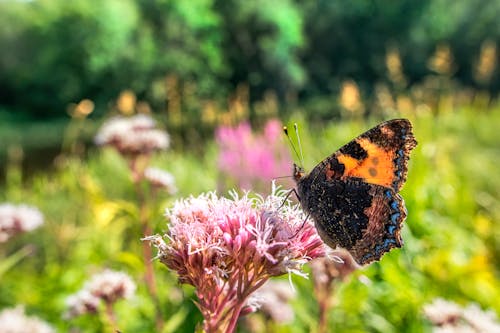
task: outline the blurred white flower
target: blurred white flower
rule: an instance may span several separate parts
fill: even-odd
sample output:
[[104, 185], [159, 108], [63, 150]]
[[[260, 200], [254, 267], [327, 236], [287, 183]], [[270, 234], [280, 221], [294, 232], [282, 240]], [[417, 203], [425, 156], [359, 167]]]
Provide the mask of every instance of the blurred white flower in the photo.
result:
[[107, 269], [102, 272], [94, 275], [85, 284], [83, 288], [76, 293], [66, 298], [66, 311], [63, 317], [68, 319], [86, 314], [94, 314], [98, 313], [102, 301], [108, 305], [110, 305], [120, 299], [127, 299], [133, 296], [136, 289], [136, 285], [131, 278], [126, 273]]
[[54, 333], [55, 331], [49, 324], [38, 318], [33, 316], [27, 316], [24, 311], [24, 306], [18, 306], [15, 308], [4, 309], [0, 314], [0, 333]]
[[10, 203], [0, 204], [0, 242], [4, 242], [17, 233], [32, 231], [42, 225], [44, 221], [42, 213], [37, 208], [23, 204], [19, 205], [15, 205]]
[[496, 315], [493, 311], [484, 311], [476, 304], [472, 304], [464, 308], [455, 303], [438, 298], [431, 303], [424, 306], [424, 314], [431, 322], [434, 326], [433, 333], [444, 333], [448, 332], [452, 333], [495, 333], [500, 332], [500, 323], [498, 323]]
[[[258, 309], [269, 317], [274, 321], [278, 323], [289, 323], [293, 321], [295, 316], [293, 308], [290, 306], [289, 301], [295, 297], [295, 293], [289, 283], [284, 281], [278, 281], [270, 280], [255, 292], [251, 301], [247, 306], [251, 306]], [[256, 306], [255, 301], [259, 303], [260, 307]]]
[[500, 332], [500, 324], [496, 315], [492, 310], [484, 311], [476, 304], [470, 304], [465, 308], [463, 312], [463, 316], [464, 320], [470, 324], [477, 332], [487, 332], [485, 333], [494, 332]]
[[127, 299], [133, 295], [136, 289], [136, 285], [132, 279], [126, 273], [110, 270], [106, 270], [101, 273], [94, 275], [86, 284], [83, 289], [86, 290], [96, 297], [97, 297], [108, 303], [112, 303], [121, 298]]
[[121, 153], [125, 155], [130, 155], [147, 154], [157, 150], [163, 150], [168, 148], [170, 143], [170, 138], [166, 131], [163, 131], [156, 128], [156, 123], [152, 117], [142, 114], [129, 117], [119, 116], [112, 118], [105, 122], [99, 130], [95, 138], [96, 145], [109, 145], [114, 147]]
[[67, 310], [64, 316], [66, 318], [71, 318], [79, 316], [84, 314], [91, 313], [97, 313], [100, 301], [100, 299], [92, 294], [87, 290], [82, 289], [75, 294], [69, 296], [66, 300], [66, 306]]
[[145, 179], [149, 181], [153, 186], [160, 188], [164, 188], [170, 194], [174, 194], [177, 192], [177, 188], [175, 184], [175, 179], [173, 175], [166, 171], [156, 168], [150, 167], [145, 169], [144, 175]]
[[324, 257], [316, 259], [310, 262], [311, 272], [312, 270], [313, 281], [315, 288], [319, 288], [323, 294], [332, 287], [329, 285], [335, 281], [344, 281], [359, 267], [349, 252], [343, 249], [330, 251], [328, 257]]
[[431, 303], [424, 306], [424, 313], [427, 318], [434, 324], [439, 325], [443, 325], [448, 323], [452, 323], [458, 321], [462, 314], [462, 308], [458, 305], [456, 303], [450, 302], [440, 298], [437, 298]]

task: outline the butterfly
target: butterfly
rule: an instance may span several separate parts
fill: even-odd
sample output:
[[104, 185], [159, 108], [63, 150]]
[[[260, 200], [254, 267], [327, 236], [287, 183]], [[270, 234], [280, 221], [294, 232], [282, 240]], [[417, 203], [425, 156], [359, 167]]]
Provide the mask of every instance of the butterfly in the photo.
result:
[[378, 260], [393, 248], [403, 247], [403, 240], [401, 236], [401, 229], [407, 213], [403, 198], [399, 193], [407, 177], [409, 156], [411, 151], [418, 144], [413, 135], [411, 122], [406, 119], [394, 119], [382, 123], [362, 134], [342, 147], [317, 165], [309, 174], [305, 174], [303, 168], [294, 164], [294, 178], [296, 182], [298, 198], [304, 210], [314, 220], [315, 226], [323, 242], [334, 249], [338, 246], [347, 249], [358, 264], [365, 265]]

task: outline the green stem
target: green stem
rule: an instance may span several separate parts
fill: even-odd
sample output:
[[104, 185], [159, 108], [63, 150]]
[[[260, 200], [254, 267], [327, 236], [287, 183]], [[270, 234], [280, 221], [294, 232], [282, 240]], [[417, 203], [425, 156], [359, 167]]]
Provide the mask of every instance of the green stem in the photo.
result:
[[110, 302], [105, 302], [105, 312], [108, 323], [110, 328], [111, 328], [111, 332], [119, 332], [116, 315], [115, 314], [113, 310], [113, 304]]
[[[155, 314], [156, 328], [158, 332], [161, 332], [164, 324], [161, 311], [161, 306], [158, 295], [155, 278], [153, 264], [153, 257], [151, 247], [149, 242], [142, 242], [142, 251], [145, 268], [144, 279], [146, 286], [155, 306]], [[140, 168], [138, 158], [131, 160], [130, 167], [135, 187], [139, 210], [139, 219], [143, 237], [150, 236], [152, 233], [152, 229], [149, 224], [147, 203], [146, 196], [142, 190], [141, 185], [143, 170], [137, 170]]]

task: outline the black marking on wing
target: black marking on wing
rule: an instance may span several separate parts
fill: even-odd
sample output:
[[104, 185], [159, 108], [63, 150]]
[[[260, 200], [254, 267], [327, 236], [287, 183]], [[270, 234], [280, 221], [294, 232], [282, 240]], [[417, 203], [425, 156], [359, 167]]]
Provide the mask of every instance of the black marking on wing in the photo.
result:
[[361, 161], [368, 157], [367, 151], [364, 149], [362, 147], [359, 143], [353, 140], [339, 149], [339, 152], [343, 154], [348, 155], [356, 159]]

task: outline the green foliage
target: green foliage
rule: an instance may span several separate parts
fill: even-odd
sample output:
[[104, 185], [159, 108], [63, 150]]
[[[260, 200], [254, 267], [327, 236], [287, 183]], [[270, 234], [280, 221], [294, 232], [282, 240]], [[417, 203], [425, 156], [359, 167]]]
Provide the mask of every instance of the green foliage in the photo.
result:
[[[409, 212], [403, 231], [405, 246], [384, 256], [381, 261], [357, 272], [336, 288], [335, 304], [329, 315], [329, 327], [335, 332], [424, 332], [428, 325], [422, 315], [422, 306], [436, 297], [443, 297], [464, 304], [475, 302], [500, 314], [500, 261], [500, 209], [499, 199], [500, 177], [497, 171], [500, 139], [496, 126], [500, 119], [500, 105], [495, 105], [489, 110], [481, 110], [473, 104], [450, 112], [441, 112], [436, 116], [426, 113], [410, 115], [419, 144], [411, 156], [408, 181], [402, 192]], [[87, 332], [106, 331], [106, 322], [88, 315], [71, 321], [61, 319], [65, 298], [79, 289], [88, 276], [104, 267], [127, 271], [138, 283], [143, 273], [138, 206], [126, 162], [112, 149], [90, 151], [87, 161], [72, 157], [60, 157], [55, 172], [37, 174], [22, 184], [16, 169], [10, 169], [0, 194], [1, 201], [24, 202], [38, 206], [44, 214], [46, 222], [41, 228], [1, 244], [0, 287], [0, 308], [24, 303], [29, 311], [54, 324], [63, 332], [77, 326]], [[215, 189], [217, 176], [214, 144], [210, 142], [202, 152], [170, 152], [154, 158], [152, 164], [172, 171], [180, 191], [177, 198]], [[158, 284], [163, 318], [166, 322], [165, 332], [193, 332], [201, 317], [193, 303], [193, 289], [179, 287], [174, 275], [156, 261], [154, 266]], [[368, 123], [361, 121], [343, 121], [314, 127], [300, 120], [306, 165], [309, 169], [317, 162], [350, 139], [378, 121], [372, 118]], [[298, 294], [293, 303], [297, 319], [290, 325], [268, 324], [267, 328], [277, 332], [310, 332], [317, 326], [318, 307], [311, 290], [312, 281], [299, 277], [293, 277]], [[139, 292], [133, 300], [119, 302], [116, 311], [122, 331], [154, 331], [154, 307], [144, 284], [139, 283]], [[173, 203], [174, 197], [160, 195], [148, 203], [148, 215], [156, 232], [163, 232], [166, 226], [162, 211]], [[242, 322], [240, 331], [247, 331]], [[247, 319], [258, 318], [257, 313]]]
[[[495, 66], [500, 38], [500, 27], [497, 19], [500, 9], [498, 2], [477, 0], [456, 4], [451, 0], [419, 1], [290, 1], [193, 0], [188, 2], [172, 0], [113, 0], [107, 1], [61, 0], [15, 1], [0, 1], [0, 46], [9, 52], [0, 53], [0, 106], [15, 112], [24, 112], [32, 117], [60, 117], [69, 104], [88, 98], [96, 102], [96, 113], [103, 113], [121, 90], [131, 89], [157, 109], [176, 103], [165, 84], [166, 77], [178, 79], [183, 94], [198, 102], [181, 104], [180, 109], [198, 118], [206, 101], [224, 104], [228, 94], [240, 84], [248, 84], [250, 101], [260, 100], [269, 91], [275, 92], [281, 101], [315, 102], [326, 94], [337, 94], [344, 79], [355, 79], [365, 96], [371, 96], [378, 82], [394, 83], [387, 71], [386, 56], [388, 51], [394, 49], [400, 53], [403, 74], [410, 85], [420, 81], [431, 72], [428, 61], [439, 45], [449, 45], [452, 55], [449, 75], [464, 85], [484, 88], [497, 93], [500, 87], [498, 72]], [[482, 77], [475, 75], [484, 43], [496, 50], [485, 63], [493, 64]]]
[[[211, 1], [190, 1], [189, 7], [178, 1], [146, 1], [137, 3], [130, 1], [39, 1], [31, 3], [0, 3], [0, 19], [10, 26], [0, 30], [0, 44], [11, 52], [0, 55], [0, 69], [3, 74], [0, 83], [6, 98], [6, 105], [14, 106], [18, 110], [27, 110], [40, 116], [60, 114], [67, 104], [89, 97], [96, 101], [100, 107], [104, 106], [123, 89], [130, 88], [143, 94], [152, 89], [144, 84], [165, 78], [166, 73], [175, 74], [184, 80], [197, 81], [202, 94], [213, 93], [217, 85], [214, 80], [224, 72], [219, 47], [220, 37], [217, 30], [220, 19], [211, 11]], [[153, 95], [150, 102], [157, 102]]]
[[302, 47], [305, 41], [303, 33], [303, 18], [300, 12], [300, 6], [288, 0], [274, 1], [256, 1], [252, 2], [236, 0], [232, 1], [219, 1], [217, 6], [224, 19], [224, 29], [225, 35], [223, 47], [229, 65], [232, 70], [231, 81], [235, 84], [243, 82], [249, 82], [253, 92], [260, 96], [265, 90], [269, 89], [277, 91], [281, 94], [299, 87], [305, 82], [305, 73], [298, 57], [297, 51]]
[[[30, 3], [19, 3], [5, 2], [0, 5], [0, 19], [11, 28], [0, 29], [0, 40], [3, 48], [11, 51], [2, 53], [0, 67], [3, 74], [0, 84], [6, 90], [5, 95], [10, 104], [22, 109], [27, 109], [39, 116], [61, 113], [68, 103], [80, 100], [84, 96], [95, 96], [95, 92], [102, 89], [103, 79], [108, 76], [110, 67], [115, 66], [126, 54], [131, 36], [137, 25], [138, 14], [132, 1], [38, 1]], [[120, 89], [114, 81], [107, 81], [107, 93], [104, 97], [108, 99]]]

